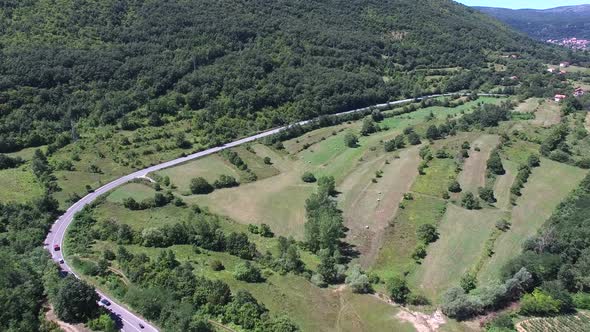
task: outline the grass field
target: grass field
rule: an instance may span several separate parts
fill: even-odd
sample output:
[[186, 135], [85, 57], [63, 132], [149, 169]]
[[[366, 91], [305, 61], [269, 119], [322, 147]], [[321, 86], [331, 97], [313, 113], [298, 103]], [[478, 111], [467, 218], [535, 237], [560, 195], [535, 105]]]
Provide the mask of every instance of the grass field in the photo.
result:
[[437, 301], [441, 293], [452, 286], [458, 285], [460, 278], [476, 264], [484, 249], [485, 242], [495, 227], [495, 223], [503, 217], [504, 213], [495, 209], [469, 210], [450, 204], [438, 227], [439, 239], [429, 246], [427, 256], [409, 279], [413, 286], [433, 301]]
[[239, 174], [236, 168], [220, 156], [218, 155], [213, 155], [191, 161], [175, 167], [169, 168], [156, 172], [159, 176], [168, 176], [173, 184], [177, 186], [179, 192], [186, 194], [190, 192], [189, 186], [191, 178], [202, 177], [211, 183], [217, 179], [221, 175], [229, 175], [233, 176], [237, 179], [239, 179]]
[[498, 208], [503, 210], [508, 211], [512, 208], [510, 201], [511, 194], [510, 190], [515, 180], [518, 168], [517, 164], [511, 161], [505, 160], [502, 161], [506, 174], [497, 176], [494, 185], [494, 195], [497, 201], [495, 205]]
[[511, 216], [511, 229], [499, 237], [495, 245], [495, 253], [481, 271], [478, 278], [483, 281], [498, 278], [501, 269], [504, 264], [521, 251], [521, 245], [527, 238], [535, 234], [548, 218], [560, 202], [575, 188], [585, 175], [587, 171], [571, 166], [544, 159], [542, 159], [540, 167], [534, 169], [527, 183], [522, 191], [522, 195], [517, 201], [517, 205], [513, 208]]
[[429, 162], [429, 166], [424, 171], [425, 174], [418, 177], [415, 183], [412, 187], [413, 192], [441, 197], [443, 192], [446, 192], [450, 183], [456, 178], [456, 162], [452, 159], [439, 159], [435, 158]]
[[[499, 136], [495, 135], [482, 135], [471, 143], [471, 148], [469, 152], [470, 157], [465, 160], [460, 173], [457, 178], [457, 180], [460, 184], [463, 191], [469, 191], [475, 193], [477, 193], [479, 187], [485, 187], [485, 178], [487, 166], [487, 161], [492, 151], [499, 143]], [[475, 151], [477, 147], [481, 151]]]
[[147, 198], [153, 198], [156, 191], [148, 185], [141, 183], [128, 183], [116, 189], [106, 197], [109, 202], [122, 203], [124, 199], [131, 197], [139, 202]]
[[379, 251], [376, 261], [371, 270], [385, 279], [394, 275], [401, 275], [414, 269], [415, 265], [411, 255], [418, 241], [416, 237], [416, 231], [418, 226], [424, 224], [437, 224], [443, 214], [446, 204], [444, 200], [427, 196], [416, 194], [413, 200], [404, 202], [404, 209], [400, 209], [396, 217], [384, 232], [382, 246]]
[[[369, 266], [374, 262], [381, 244], [383, 234], [390, 221], [396, 214], [399, 204], [403, 198], [404, 193], [408, 192], [418, 174], [417, 167], [420, 161], [418, 146], [400, 151], [398, 159], [392, 159], [388, 165], [382, 160], [390, 157], [388, 155], [376, 160], [370, 165], [353, 170], [346, 178], [340, 186], [342, 193], [340, 200], [345, 217], [345, 224], [349, 229], [347, 236], [347, 241], [356, 246], [357, 250], [361, 253], [360, 262], [363, 267]], [[377, 171], [382, 171], [383, 175], [379, 178], [374, 177]], [[376, 178], [376, 183], [371, 180]]]
[[28, 166], [25, 165], [18, 168], [10, 169], [0, 170], [0, 182], [2, 185], [2, 190], [0, 190], [0, 202], [4, 203], [11, 202], [17, 202], [21, 203], [29, 201], [42, 195], [44, 191], [43, 187], [37, 180]]
[[[272, 165], [264, 164], [264, 157], [271, 157], [269, 153], [263, 153], [259, 156], [256, 152], [256, 150], [252, 149], [253, 152], [247, 150], [245, 146], [241, 146], [233, 149], [242, 159], [248, 166], [249, 169], [256, 174], [258, 179], [263, 179], [279, 174], [279, 170]], [[272, 164], [272, 157], [271, 161]]]

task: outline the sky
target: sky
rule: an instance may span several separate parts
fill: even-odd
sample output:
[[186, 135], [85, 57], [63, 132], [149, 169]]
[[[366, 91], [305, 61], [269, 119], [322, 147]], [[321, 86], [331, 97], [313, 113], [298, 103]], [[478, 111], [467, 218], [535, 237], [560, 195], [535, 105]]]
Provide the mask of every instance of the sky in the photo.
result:
[[459, 2], [465, 4], [469, 6], [479, 6], [500, 7], [516, 9], [525, 8], [543, 9], [556, 7], [563, 6], [585, 4], [590, 4], [590, 0], [456, 0]]

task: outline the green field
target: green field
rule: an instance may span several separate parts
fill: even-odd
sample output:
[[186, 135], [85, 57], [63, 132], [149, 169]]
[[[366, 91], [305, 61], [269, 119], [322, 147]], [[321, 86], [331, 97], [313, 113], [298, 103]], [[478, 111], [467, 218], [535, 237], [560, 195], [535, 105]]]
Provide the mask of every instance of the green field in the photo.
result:
[[0, 182], [2, 185], [2, 190], [0, 190], [0, 202], [6, 203], [12, 201], [22, 203], [30, 201], [42, 195], [44, 191], [43, 187], [37, 180], [31, 171], [28, 166], [22, 166], [18, 168], [1, 170], [0, 171]]
[[400, 209], [397, 215], [385, 232], [383, 236], [383, 244], [380, 250], [372, 271], [385, 278], [411, 271], [416, 267], [411, 255], [418, 241], [416, 237], [416, 231], [418, 226], [424, 224], [437, 224], [442, 216], [446, 206], [446, 202], [441, 199], [416, 194], [413, 200], [404, 202], [404, 209]]
[[495, 228], [495, 222], [504, 217], [504, 213], [495, 209], [469, 210], [450, 204], [438, 227], [439, 239], [429, 246], [427, 256], [420, 266], [410, 278], [412, 286], [428, 297], [433, 301], [437, 301], [441, 293], [450, 287], [458, 285], [460, 278], [474, 267], [484, 250], [485, 243], [491, 233]]
[[143, 183], [129, 183], [117, 188], [113, 191], [107, 196], [107, 201], [115, 203], [122, 203], [124, 199], [131, 197], [132, 198], [139, 202], [145, 199], [149, 198], [153, 198], [156, 191], [151, 187]]

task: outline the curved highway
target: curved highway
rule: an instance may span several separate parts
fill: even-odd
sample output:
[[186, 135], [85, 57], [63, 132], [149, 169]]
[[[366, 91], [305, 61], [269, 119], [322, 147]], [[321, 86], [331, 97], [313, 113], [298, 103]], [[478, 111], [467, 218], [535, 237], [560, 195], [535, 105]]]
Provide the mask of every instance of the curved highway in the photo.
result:
[[[61, 250], [55, 251], [53, 246], [57, 245], [62, 248], [67, 228], [73, 220], [75, 214], [80, 211], [88, 204], [109, 191], [134, 179], [146, 176], [149, 173], [174, 166], [192, 160], [216, 153], [222, 150], [236, 146], [272, 135], [291, 126], [291, 125], [266, 131], [249, 137], [240, 139], [222, 146], [212, 148], [143, 169], [117, 179], [99, 188], [85, 196], [68, 208], [64, 214], [58, 218], [51, 228], [45, 242], [46, 249], [50, 251], [53, 260], [57, 262], [64, 261], [61, 265], [62, 270], [79, 277], [67, 263]], [[96, 292], [102, 297], [111, 303], [107, 307], [120, 321], [122, 331], [127, 332], [147, 331], [152, 332], [158, 331], [158, 329], [149, 323], [143, 318], [137, 314], [133, 313], [99, 291]], [[415, 100], [420, 100], [445, 96], [458, 95], [456, 94], [437, 94], [425, 96], [419, 98], [405, 99], [334, 114], [331, 116], [335, 116], [358, 112], [366, 111], [372, 109], [384, 109], [396, 105], [411, 102]], [[299, 125], [305, 125], [313, 120], [305, 120], [295, 123]], [[501, 96], [497, 94], [480, 94], [480, 96]], [[459, 95], [467, 95], [467, 93], [462, 93]]]

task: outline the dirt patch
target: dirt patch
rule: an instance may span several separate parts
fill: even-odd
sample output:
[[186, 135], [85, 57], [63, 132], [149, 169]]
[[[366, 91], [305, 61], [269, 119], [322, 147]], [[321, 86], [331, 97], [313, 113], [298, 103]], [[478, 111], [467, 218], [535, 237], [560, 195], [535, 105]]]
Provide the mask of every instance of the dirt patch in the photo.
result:
[[45, 311], [45, 316], [48, 321], [56, 323], [62, 331], [67, 332], [91, 332], [93, 331], [87, 328], [82, 324], [73, 325], [60, 320], [59, 319], [54, 311], [52, 306], [45, 307], [46, 313]]
[[[395, 215], [404, 193], [408, 192], [418, 174], [417, 169], [420, 160], [418, 147], [413, 147], [401, 152], [398, 159], [393, 159], [390, 155], [380, 158], [357, 169], [347, 176], [341, 186], [341, 190], [344, 196], [342, 200], [346, 227], [348, 227], [347, 241], [356, 246], [361, 255], [360, 264], [364, 267], [370, 266], [375, 260], [380, 247], [383, 235], [390, 221]], [[383, 171], [382, 177], [377, 179], [376, 183], [372, 182], [376, 171]], [[387, 158], [391, 159], [389, 164], [384, 163]]]
[[446, 321], [440, 309], [429, 315], [424, 313], [418, 312], [414, 312], [406, 309], [399, 311], [396, 317], [404, 321], [410, 322], [413, 325], [417, 332], [433, 332], [437, 331], [440, 326], [446, 323]]
[[[485, 186], [485, 177], [487, 165], [486, 164], [491, 152], [499, 143], [499, 137], [496, 135], [482, 135], [471, 144], [471, 148], [469, 152], [469, 157], [465, 161], [461, 172], [458, 177], [458, 181], [464, 191], [470, 191], [476, 193], [478, 188]], [[477, 147], [480, 151], [476, 151]]]

